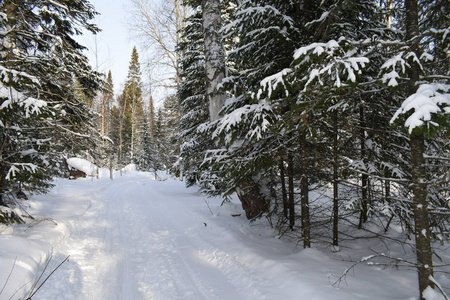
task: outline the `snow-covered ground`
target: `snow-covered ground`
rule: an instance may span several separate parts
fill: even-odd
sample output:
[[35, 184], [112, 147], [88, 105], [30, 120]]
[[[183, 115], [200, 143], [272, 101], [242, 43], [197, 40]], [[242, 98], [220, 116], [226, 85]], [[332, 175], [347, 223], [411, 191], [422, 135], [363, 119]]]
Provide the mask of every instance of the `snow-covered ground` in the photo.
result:
[[[333, 253], [325, 247], [317, 249], [305, 249], [283, 238], [279, 240], [264, 220], [249, 223], [237, 201], [220, 206], [222, 199], [206, 199], [193, 188], [186, 189], [183, 182], [172, 180], [156, 181], [150, 173], [127, 171], [121, 178], [118, 173], [113, 181], [106, 174], [99, 179], [57, 180], [50, 194], [34, 196], [27, 203], [28, 211], [37, 218], [29, 224], [11, 227], [3, 227], [0, 236], [0, 299], [25, 299], [51, 257], [50, 262], [38, 284], [70, 254], [69, 260], [63, 264], [33, 296], [32, 300], [47, 299], [112, 299], [234, 299], [343, 299], [417, 299], [417, 279], [414, 270], [401, 270], [362, 263], [355, 266], [339, 284], [334, 284], [352, 263], [371, 254], [369, 248], [385, 251], [393, 257], [404, 257], [411, 254], [409, 249], [394, 245], [389, 248], [378, 240], [362, 240], [344, 244], [340, 252]], [[450, 276], [436, 275], [442, 286], [450, 287]]]

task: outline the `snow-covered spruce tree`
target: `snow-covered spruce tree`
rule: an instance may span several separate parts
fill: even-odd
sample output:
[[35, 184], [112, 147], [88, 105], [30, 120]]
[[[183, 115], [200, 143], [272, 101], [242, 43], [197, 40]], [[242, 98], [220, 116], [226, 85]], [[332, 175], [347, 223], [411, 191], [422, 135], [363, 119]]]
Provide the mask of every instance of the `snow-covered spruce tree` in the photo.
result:
[[[418, 276], [419, 281], [420, 299], [425, 299], [431, 294], [436, 286], [433, 276], [433, 252], [431, 244], [433, 229], [430, 225], [430, 220], [435, 221], [434, 227], [448, 227], [448, 219], [438, 226], [440, 213], [448, 211], [448, 206], [437, 188], [429, 185], [436, 183], [435, 179], [440, 178], [445, 180], [448, 176], [448, 151], [437, 145], [448, 145], [448, 130], [450, 123], [450, 79], [448, 71], [449, 57], [449, 41], [448, 30], [450, 23], [448, 19], [449, 7], [440, 1], [428, 1], [406, 0], [403, 3], [404, 14], [403, 18], [405, 34], [402, 40], [391, 46], [396, 52], [382, 67], [383, 82], [393, 86], [398, 86], [398, 94], [402, 96], [404, 100], [391, 121], [402, 119], [410, 137], [410, 154], [412, 194]], [[439, 160], [442, 164], [442, 168], [431, 166], [430, 161], [436, 164]], [[446, 141], [442, 144], [440, 137], [447, 135]], [[438, 215], [430, 215], [431, 208]], [[437, 156], [436, 149], [440, 149]], [[431, 149], [431, 153], [427, 153]]]
[[[318, 85], [327, 93], [331, 91], [329, 95], [323, 94], [316, 98], [323, 101], [330, 100], [326, 106], [337, 105], [338, 111], [345, 111], [345, 115], [342, 119], [346, 125], [341, 132], [346, 132], [354, 137], [347, 147], [347, 153], [343, 153], [346, 161], [353, 161], [347, 167], [350, 177], [341, 179], [360, 181], [360, 201], [356, 202], [351, 198], [346, 206], [360, 211], [359, 224], [360, 229], [371, 213], [379, 211], [393, 214], [392, 208], [396, 206], [385, 202], [389, 197], [382, 197], [381, 181], [385, 181], [385, 187], [389, 186], [390, 179], [398, 179], [404, 172], [400, 166], [405, 164], [402, 160], [398, 161], [398, 150], [405, 146], [406, 138], [397, 132], [390, 130], [389, 117], [393, 108], [397, 103], [388, 90], [378, 88], [376, 77], [386, 55], [385, 50], [377, 47], [377, 39], [395, 38], [394, 34], [387, 26], [376, 1], [335, 1], [324, 7], [321, 17], [310, 25], [316, 37], [321, 37], [316, 41], [325, 43], [324, 47], [314, 44], [302, 54], [303, 65], [309, 67], [306, 85], [313, 91]], [[314, 57], [319, 64], [312, 65], [307, 61]], [[396, 210], [400, 212], [409, 210], [405, 206], [406, 210]], [[336, 48], [332, 45], [335, 41]], [[320, 48], [324, 49], [322, 54]]]
[[[338, 246], [339, 195], [338, 184], [358, 173], [363, 182], [361, 192], [361, 201], [357, 206], [361, 212], [361, 221], [365, 220], [369, 211], [368, 190], [368, 177], [374, 174], [379, 178], [385, 178], [384, 171], [395, 164], [377, 160], [373, 153], [381, 153], [379, 144], [386, 143], [386, 131], [381, 128], [389, 128], [389, 118], [378, 111], [389, 112], [393, 104], [386, 90], [380, 90], [375, 79], [382, 63], [381, 56], [371, 38], [381, 38], [388, 33], [375, 1], [326, 1], [316, 8], [317, 14], [304, 25], [308, 31], [305, 39], [308, 43], [295, 51], [293, 63], [291, 67], [265, 79], [262, 83], [270, 98], [278, 99], [280, 91], [286, 103], [292, 103], [288, 113], [283, 114], [281, 118], [284, 131], [289, 130], [298, 136], [297, 140], [304, 141], [302, 153], [310, 153], [308, 146], [314, 148], [313, 155], [303, 155], [302, 161], [312, 181], [333, 182], [333, 245]], [[345, 161], [359, 162], [352, 165], [343, 165]]]
[[114, 146], [113, 142], [109, 136], [110, 134], [111, 109], [114, 97], [114, 89], [112, 75], [111, 71], [109, 71], [104, 82], [103, 83], [99, 92], [93, 97], [88, 98], [82, 94], [83, 89], [78, 83], [77, 88], [77, 97], [83, 100], [94, 114], [93, 120], [94, 126], [93, 130], [89, 133], [92, 137], [92, 141], [89, 146], [88, 151], [76, 152], [74, 154], [84, 157], [98, 166], [111, 168], [111, 164], [113, 161]]
[[180, 140], [179, 136], [180, 124], [181, 112], [179, 103], [177, 97], [173, 96], [170, 96], [165, 99], [161, 112], [162, 121], [164, 125], [163, 130], [161, 137], [161, 140], [155, 139], [157, 143], [165, 143], [164, 149], [165, 147], [164, 156], [165, 158], [163, 163], [166, 167], [166, 171], [171, 173], [178, 177], [180, 174]]
[[155, 171], [162, 170], [161, 165], [158, 159], [157, 147], [155, 137], [155, 116], [150, 117], [150, 109], [148, 109], [144, 115], [143, 126], [142, 143], [142, 147], [138, 155], [137, 164], [139, 169], [143, 171]]
[[141, 75], [139, 59], [138, 53], [136, 47], [134, 47], [132, 53], [127, 77], [122, 96], [120, 99], [119, 104], [120, 116], [122, 124], [121, 130], [122, 142], [121, 164], [125, 165], [129, 163], [135, 163], [136, 156], [140, 151], [140, 146], [142, 139], [142, 129], [144, 113], [143, 104]]
[[[192, 7], [193, 14], [188, 20], [187, 25], [184, 30], [179, 48], [184, 53], [180, 62], [181, 72], [181, 83], [178, 95], [182, 109], [181, 132], [182, 144], [181, 151], [184, 174], [187, 184], [190, 185], [197, 183], [202, 187], [204, 191], [218, 190], [222, 180], [208, 168], [207, 164], [201, 165], [207, 151], [214, 148], [211, 133], [209, 106], [209, 98], [207, 95], [207, 83], [205, 63], [205, 57], [204, 30], [202, 5], [201, 1], [185, 1], [185, 4]], [[228, 3], [234, 1], [222, 1], [222, 14], [228, 19], [228, 11], [225, 9], [233, 6]]]
[[113, 167], [117, 169], [123, 167], [121, 164], [122, 160], [123, 146], [124, 145], [123, 140], [122, 131], [124, 119], [123, 115], [124, 111], [119, 104], [122, 102], [122, 94], [116, 96], [116, 98], [112, 105], [111, 111], [110, 122], [110, 131], [109, 136], [113, 143], [114, 152]]
[[208, 105], [205, 94], [206, 90], [203, 43], [202, 13], [200, 5], [193, 7], [193, 13], [188, 19], [181, 35], [181, 41], [178, 46], [183, 55], [180, 61], [180, 86], [177, 92], [177, 96], [180, 103], [182, 114], [180, 121], [180, 137], [182, 142], [181, 146], [182, 168], [184, 177], [187, 185], [190, 186], [199, 182], [201, 172], [199, 167], [204, 158], [205, 152], [210, 146], [211, 143], [205, 135], [201, 135], [197, 132], [197, 128], [202, 124], [208, 122], [209, 118]]
[[[231, 19], [231, 23], [225, 26], [224, 33], [226, 41], [233, 41], [229, 54], [230, 75], [225, 81], [225, 85], [230, 96], [224, 109], [225, 115], [218, 123], [212, 137], [218, 138], [225, 147], [216, 151], [210, 151], [207, 162], [212, 174], [219, 178], [226, 178], [226, 185], [220, 190], [212, 190], [211, 192], [226, 194], [237, 191], [249, 219], [268, 211], [270, 199], [273, 192], [271, 188], [265, 190], [265, 186], [273, 187], [278, 161], [280, 139], [274, 136], [274, 132], [268, 128], [276, 117], [271, 105], [257, 102], [251, 99], [252, 92], [256, 93], [259, 86], [259, 81], [272, 72], [276, 72], [288, 66], [289, 57], [294, 49], [299, 36], [295, 21], [297, 2], [289, 1], [241, 1]], [[273, 149], [278, 149], [274, 154]]]
[[[76, 80], [83, 89], [84, 94], [89, 97], [93, 96], [100, 83], [98, 74], [93, 72], [82, 52], [84, 48], [75, 41], [72, 36], [81, 33], [82, 27], [94, 33], [99, 30], [90, 23], [96, 13], [88, 1], [45, 1], [5, 0], [0, 3], [0, 102], [0, 136], [1, 140], [0, 185], [1, 205], [9, 205], [8, 201], [17, 189], [26, 189], [43, 192], [49, 187], [52, 175], [60, 171], [65, 153], [72, 145], [83, 140], [83, 146], [88, 137], [86, 125], [90, 119], [90, 114], [85, 104], [77, 97], [73, 87]], [[11, 211], [2, 208], [2, 221], [10, 222]]]
[[114, 87], [112, 75], [111, 71], [109, 71], [103, 89], [101, 97], [101, 102], [99, 108], [99, 112], [101, 117], [100, 128], [100, 134], [104, 136], [108, 136], [110, 131], [110, 121], [111, 107], [113, 102], [114, 96]]

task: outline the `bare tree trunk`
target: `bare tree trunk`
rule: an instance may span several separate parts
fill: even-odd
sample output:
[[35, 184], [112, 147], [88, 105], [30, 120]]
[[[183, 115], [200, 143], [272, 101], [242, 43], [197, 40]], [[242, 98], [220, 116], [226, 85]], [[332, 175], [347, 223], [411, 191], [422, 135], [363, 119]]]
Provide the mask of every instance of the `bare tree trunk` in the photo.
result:
[[[368, 213], [368, 194], [369, 176], [363, 173], [361, 176], [361, 208], [359, 226], [360, 230], [362, 228], [362, 224], [367, 221]], [[361, 159], [365, 164], [367, 160], [367, 154], [365, 142], [366, 138], [365, 134], [366, 134], [365, 128], [366, 128], [363, 104], [360, 104], [359, 112], [360, 134], [360, 145]]]
[[292, 231], [294, 229], [295, 223], [295, 206], [294, 195], [294, 191], [293, 172], [294, 174], [293, 165], [293, 160], [292, 155], [288, 155], [288, 191], [289, 189], [288, 195], [289, 221], [289, 225]]
[[4, 200], [4, 198], [3, 196], [5, 191], [4, 182], [3, 177], [4, 179], [4, 166], [3, 166], [0, 161], [0, 206], [7, 206], [7, 205]]
[[338, 193], [338, 114], [336, 109], [333, 114], [333, 246], [339, 246], [338, 235], [339, 208]]
[[283, 210], [283, 214], [286, 219], [288, 218], [288, 202], [286, 189], [285, 174], [284, 161], [285, 160], [281, 159], [279, 169], [280, 167], [280, 175], [282, 192]]
[[246, 214], [247, 219], [251, 219], [255, 218], [259, 216], [263, 213], [267, 211], [267, 205], [266, 201], [264, 197], [260, 192], [258, 185], [251, 181], [245, 181], [240, 184], [239, 188], [236, 189], [239, 198], [242, 204], [242, 206]]
[[[420, 299], [424, 299], [424, 291], [429, 287], [434, 288], [434, 284], [431, 280], [433, 273], [433, 262], [428, 211], [427, 190], [427, 184], [424, 154], [425, 152], [424, 137], [422, 132], [413, 131], [410, 138], [411, 154], [412, 175], [415, 230], [416, 249], [418, 276], [419, 283]], [[418, 14], [418, 5], [417, 0], [405, 0], [406, 18], [406, 36], [407, 40], [410, 44], [411, 51], [415, 53], [417, 57], [420, 57], [419, 40], [417, 37], [419, 35]], [[410, 95], [415, 93], [417, 89], [416, 83], [420, 80], [420, 66], [411, 58], [409, 62], [411, 66], [408, 71], [408, 94]]]
[[394, 0], [387, 0], [386, 2], [387, 10], [388, 8], [387, 22], [387, 26], [388, 28], [392, 28], [393, 16]]
[[206, 83], [206, 94], [209, 104], [210, 122], [219, 119], [219, 113], [226, 99], [226, 95], [222, 92], [218, 90], [219, 85], [226, 75], [225, 58], [225, 54], [220, 33], [221, 25], [220, 0], [202, 0], [203, 27], [204, 33], [205, 57]]
[[424, 140], [422, 134], [413, 134], [410, 141], [412, 154], [412, 161], [413, 197], [414, 213], [415, 229], [416, 251], [420, 294], [422, 300], [424, 290], [429, 286], [434, 287], [434, 285], [430, 278], [433, 274], [433, 267], [432, 252], [428, 210], [426, 173], [425, 169], [424, 148]]
[[304, 248], [309, 248], [311, 247], [310, 240], [311, 240], [310, 235], [310, 221], [309, 198], [309, 186], [308, 177], [305, 175], [303, 175], [300, 181], [301, 191], [301, 203], [302, 221], [303, 243]]

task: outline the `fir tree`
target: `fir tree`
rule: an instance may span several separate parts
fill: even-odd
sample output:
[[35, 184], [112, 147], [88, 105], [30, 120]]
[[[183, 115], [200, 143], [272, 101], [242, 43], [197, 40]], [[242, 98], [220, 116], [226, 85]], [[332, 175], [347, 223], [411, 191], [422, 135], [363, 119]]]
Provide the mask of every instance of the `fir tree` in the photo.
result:
[[[96, 13], [88, 1], [42, 1], [9, 0], [0, 2], [0, 56], [0, 86], [1, 116], [0, 131], [1, 145], [0, 184], [2, 204], [7, 204], [7, 199], [15, 189], [22, 188], [34, 191], [45, 191], [50, 185], [51, 175], [60, 174], [64, 156], [76, 149], [88, 146], [88, 138], [93, 128], [89, 111], [81, 96], [88, 98], [93, 97], [100, 83], [99, 74], [93, 72], [82, 52], [84, 48], [73, 39], [73, 35], [81, 34], [82, 27], [96, 34], [99, 30], [90, 22]], [[82, 93], [77, 96], [76, 83], [81, 89]]]
[[180, 121], [180, 137], [182, 141], [181, 148], [182, 168], [186, 182], [188, 186], [198, 183], [200, 178], [201, 171], [199, 167], [208, 148], [210, 143], [206, 137], [197, 133], [197, 129], [200, 125], [207, 122], [209, 118], [208, 105], [205, 95], [206, 89], [203, 47], [202, 18], [201, 8], [198, 6], [194, 8], [194, 14], [187, 20], [187, 24], [182, 33], [181, 43], [178, 46], [184, 54], [180, 62], [180, 74], [182, 79], [177, 94], [180, 103], [182, 114]]
[[122, 97], [120, 97], [119, 104], [121, 126], [120, 133], [122, 137], [120, 146], [122, 150], [121, 164], [135, 163], [135, 160], [140, 150], [142, 138], [142, 129], [144, 114], [143, 107], [142, 88], [141, 75], [139, 59], [136, 47], [134, 47], [132, 53], [127, 78], [123, 92]]

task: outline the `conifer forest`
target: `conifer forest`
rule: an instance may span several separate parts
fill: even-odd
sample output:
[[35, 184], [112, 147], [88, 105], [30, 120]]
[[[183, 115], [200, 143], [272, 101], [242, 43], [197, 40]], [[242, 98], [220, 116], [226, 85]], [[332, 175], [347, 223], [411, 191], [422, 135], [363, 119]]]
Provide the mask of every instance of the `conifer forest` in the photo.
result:
[[[28, 224], [33, 216], [23, 213], [24, 198], [51, 192], [57, 178], [69, 178], [68, 158], [79, 157], [107, 170], [111, 179], [131, 166], [138, 171], [152, 173], [157, 181], [165, 174], [201, 191], [205, 199], [219, 199], [223, 206], [237, 198], [247, 222], [271, 228], [278, 238], [296, 244], [300, 249], [319, 248], [337, 254], [354, 241], [377, 239], [382, 243], [393, 243], [409, 249], [416, 257], [411, 261], [373, 251], [359, 262], [382, 258], [385, 268], [410, 268], [417, 278], [416, 299], [450, 299], [450, 264], [440, 256], [449, 256], [450, 216], [450, 5], [446, 0], [178, 0], [165, 1], [129, 0], [135, 13], [131, 26], [140, 43], [129, 55], [128, 73], [120, 91], [113, 81], [114, 73], [97, 69], [86, 55], [86, 48], [77, 37], [87, 33], [98, 34], [101, 30], [95, 21], [98, 13], [89, 0], [1, 0], [0, 10], [0, 223], [7, 227]], [[149, 66], [163, 71], [149, 86], [146, 76]], [[163, 101], [155, 102], [155, 86], [166, 90]], [[152, 55], [138, 49], [158, 48]]]

